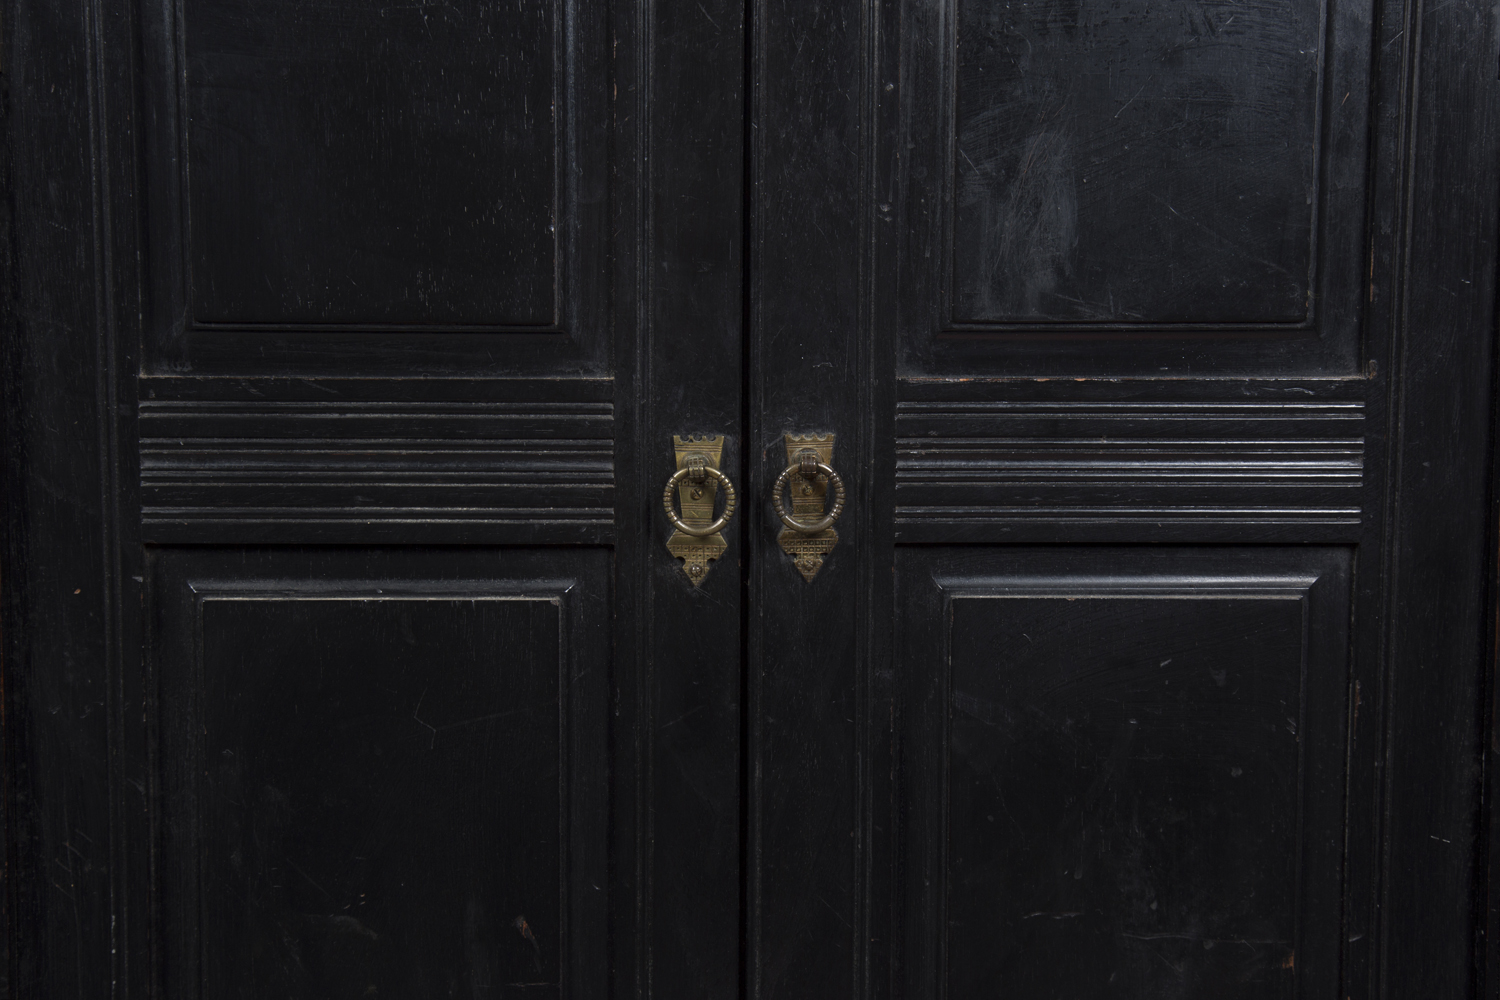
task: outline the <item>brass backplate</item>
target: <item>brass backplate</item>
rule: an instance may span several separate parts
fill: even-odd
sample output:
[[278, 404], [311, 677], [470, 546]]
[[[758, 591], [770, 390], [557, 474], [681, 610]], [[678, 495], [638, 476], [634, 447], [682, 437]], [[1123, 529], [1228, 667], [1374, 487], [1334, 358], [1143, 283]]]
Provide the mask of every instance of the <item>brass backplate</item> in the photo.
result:
[[[783, 526], [778, 538], [779, 545], [793, 560], [794, 565], [807, 582], [811, 582], [822, 567], [825, 558], [838, 543], [838, 535], [833, 527], [809, 534]], [[791, 501], [791, 516], [796, 520], [815, 521], [824, 516], [829, 484], [827, 478], [821, 475], [812, 480], [795, 474], [786, 488]], [[810, 448], [822, 464], [833, 467], [832, 457], [835, 435], [799, 434], [787, 433], [784, 438], [788, 465], [798, 466], [800, 453]]]
[[[696, 587], [702, 584], [713, 561], [720, 557], [728, 546], [722, 532], [704, 536], [693, 536], [674, 529], [666, 544], [668, 551], [682, 561], [682, 570]], [[680, 516], [685, 523], [696, 528], [706, 527], [713, 522], [718, 490], [716, 483], [711, 477], [696, 485], [686, 478], [676, 486]], [[702, 455], [709, 467], [719, 470], [724, 442], [724, 435], [673, 435], [673, 443], [677, 469], [686, 468], [690, 455]]]

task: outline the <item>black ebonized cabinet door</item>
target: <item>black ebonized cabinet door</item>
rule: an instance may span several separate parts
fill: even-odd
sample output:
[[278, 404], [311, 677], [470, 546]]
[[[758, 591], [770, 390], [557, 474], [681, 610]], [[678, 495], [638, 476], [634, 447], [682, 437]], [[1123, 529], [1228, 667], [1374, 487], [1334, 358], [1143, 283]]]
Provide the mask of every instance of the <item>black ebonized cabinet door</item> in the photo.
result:
[[834, 461], [850, 496], [836, 546], [809, 585], [778, 547], [764, 492], [748, 539], [748, 995], [766, 998], [1313, 998], [1495, 995], [1479, 974], [1484, 938], [1483, 702], [1488, 686], [1489, 479], [1497, 216], [1495, 26], [1490, 10], [1461, 3], [898, 0], [840, 3], [756, 0], [751, 20], [747, 422], [750, 488], [764, 490], [785, 466], [784, 432], [836, 434]]
[[[6, 997], [966, 1000], [970, 997], [1315, 999], [1491, 996], [1490, 743], [1497, 129], [1494, 13], [1471, 0], [700, 0], [322, 0], [6, 0], [0, 14], [6, 94], [4, 700]], [[719, 435], [739, 507], [701, 581], [670, 551], [661, 488], [678, 468], [673, 435]], [[771, 489], [790, 461], [787, 434], [820, 436], [843, 487], [836, 541], [784, 533]], [[793, 516], [816, 511], [818, 487], [790, 474]]]
[[744, 54], [741, 4], [714, 0], [677, 7], [624, 0], [455, 0], [445, 3], [169, 0], [19, 3], [3, 10], [13, 219], [7, 319], [11, 536], [6, 571], [10, 981], [15, 996], [337, 998], [736, 996], [741, 978], [740, 543], [700, 588], [662, 548], [661, 485], [675, 469], [672, 434], [727, 433], [726, 463], [740, 463]]

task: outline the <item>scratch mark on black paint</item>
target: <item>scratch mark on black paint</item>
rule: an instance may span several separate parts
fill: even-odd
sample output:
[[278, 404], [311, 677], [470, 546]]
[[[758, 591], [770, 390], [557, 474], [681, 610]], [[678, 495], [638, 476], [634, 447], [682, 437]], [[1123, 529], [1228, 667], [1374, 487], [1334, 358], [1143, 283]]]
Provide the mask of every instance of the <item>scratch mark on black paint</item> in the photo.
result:
[[1169, 209], [1174, 215], [1234, 249], [1244, 255], [1246, 259], [1251, 260], [1271, 268], [1276, 271], [1289, 277], [1293, 276], [1290, 271], [1271, 260], [1253, 256], [1247, 253], [1237, 244], [1211, 228], [1180, 212], [1164, 199], [1153, 193], [1148, 192], [1149, 196]]
[[[1136, 98], [1145, 90], [1146, 83], [1143, 83], [1136, 93], [1122, 105], [1111, 118], [1117, 119], [1121, 113], [1133, 103]], [[1148, 79], [1147, 83], [1151, 81]]]
[[328, 917], [318, 918], [307, 918], [312, 921], [325, 923], [337, 931], [353, 934], [375, 941], [380, 941], [380, 936], [353, 916], [341, 915], [333, 915]]
[[1151, 934], [1135, 934], [1127, 932], [1121, 932], [1122, 937], [1141, 941], [1176, 940], [1211, 943], [1216, 945], [1221, 944], [1237, 944], [1252, 948], [1259, 946], [1278, 945], [1285, 945], [1285, 941], [1270, 939], [1253, 939], [1243, 938], [1221, 939], [1205, 938], [1200, 935], [1192, 934], [1167, 932]]
[[287, 864], [293, 871], [304, 879], [309, 884], [319, 891], [326, 898], [332, 898], [330, 894], [318, 883], [299, 867], [288, 860]]
[[427, 728], [431, 733], [429, 747], [429, 751], [435, 747], [435, 738], [437, 733], [437, 729], [419, 718], [418, 714], [427, 689], [425, 687], [414, 709], [412, 718], [419, 724]]
[[816, 896], [840, 921], [846, 928], [852, 929], [852, 926], [846, 916], [842, 913], [820, 894]]
[[441, 732], [524, 713], [529, 709], [518, 708], [462, 720], [437, 727], [428, 727], [433, 729], [434, 733]]
[[698, 705], [661, 726], [663, 730], [679, 723], [705, 709], [707, 705]]
[[513, 923], [523, 939], [529, 942], [533, 946], [536, 969], [541, 972], [541, 957], [539, 944], [537, 939], [523, 915], [518, 915]]

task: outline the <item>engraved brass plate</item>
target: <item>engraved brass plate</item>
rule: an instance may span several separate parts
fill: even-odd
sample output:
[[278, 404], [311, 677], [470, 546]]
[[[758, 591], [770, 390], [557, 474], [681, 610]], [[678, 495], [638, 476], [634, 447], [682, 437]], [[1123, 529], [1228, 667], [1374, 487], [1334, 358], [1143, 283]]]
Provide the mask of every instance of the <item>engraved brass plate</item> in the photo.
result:
[[[713, 561], [720, 557], [728, 546], [722, 532], [697, 536], [675, 529], [666, 544], [668, 551], [682, 561], [682, 570], [696, 587], [701, 585]], [[682, 522], [693, 528], [706, 528], [714, 522], [718, 487], [714, 478], [705, 475], [698, 483], [690, 476], [682, 479], [675, 488]], [[720, 469], [724, 439], [722, 435], [701, 435], [683, 436], [673, 435], [673, 442], [677, 467], [681, 470], [690, 468], [694, 459], [701, 459], [708, 468]]]
[[[838, 543], [837, 531], [832, 527], [813, 533], [802, 532], [784, 526], [778, 536], [778, 544], [793, 560], [794, 565], [807, 582], [811, 582], [820, 570], [826, 557]], [[824, 517], [830, 481], [821, 474], [812, 479], [798, 473], [792, 476], [787, 488], [791, 501], [791, 515], [795, 520], [813, 523]], [[784, 439], [789, 467], [799, 467], [803, 451], [811, 450], [820, 464], [831, 467], [835, 435], [787, 434]]]

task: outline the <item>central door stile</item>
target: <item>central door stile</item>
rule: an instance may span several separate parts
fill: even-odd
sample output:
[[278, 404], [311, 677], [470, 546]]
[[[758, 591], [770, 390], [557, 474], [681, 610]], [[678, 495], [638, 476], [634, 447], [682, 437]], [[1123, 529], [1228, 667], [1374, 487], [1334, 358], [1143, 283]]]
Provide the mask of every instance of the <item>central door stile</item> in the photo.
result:
[[[645, 138], [636, 163], [645, 200], [639, 222], [636, 327], [642, 344], [635, 376], [640, 386], [633, 443], [638, 458], [629, 509], [621, 512], [621, 537], [642, 548], [634, 579], [621, 579], [621, 613], [638, 623], [641, 788], [640, 792], [637, 998], [735, 1000], [740, 992], [741, 886], [741, 565], [745, 557], [743, 500], [732, 497], [743, 481], [742, 381], [743, 7], [741, 0], [678, 4], [640, 0], [627, 26], [640, 34], [633, 51], [642, 53], [642, 85], [629, 93], [622, 79], [616, 99], [617, 120], [636, 119]], [[678, 471], [684, 461], [679, 521], [694, 529], [738, 506], [721, 530], [700, 538], [674, 529], [663, 508], [663, 487]]]
[[[752, 998], [816, 996], [836, 1000], [865, 995], [870, 937], [864, 888], [869, 861], [867, 710], [872, 613], [882, 593], [871, 526], [889, 521], [872, 506], [872, 486], [884, 479], [874, 457], [871, 421], [877, 388], [867, 324], [870, 275], [863, 256], [871, 234], [865, 138], [871, 123], [870, 74], [876, 3], [752, 0], [751, 6], [747, 396], [747, 472], [744, 529], [748, 534], [748, 828], [747, 995]], [[779, 517], [772, 494], [778, 483], [792, 497], [785, 514], [802, 523], [820, 523], [841, 504], [836, 528], [798, 533]], [[783, 475], [798, 459], [796, 443], [833, 449], [819, 460], [840, 482], [809, 460], [806, 470]]]

